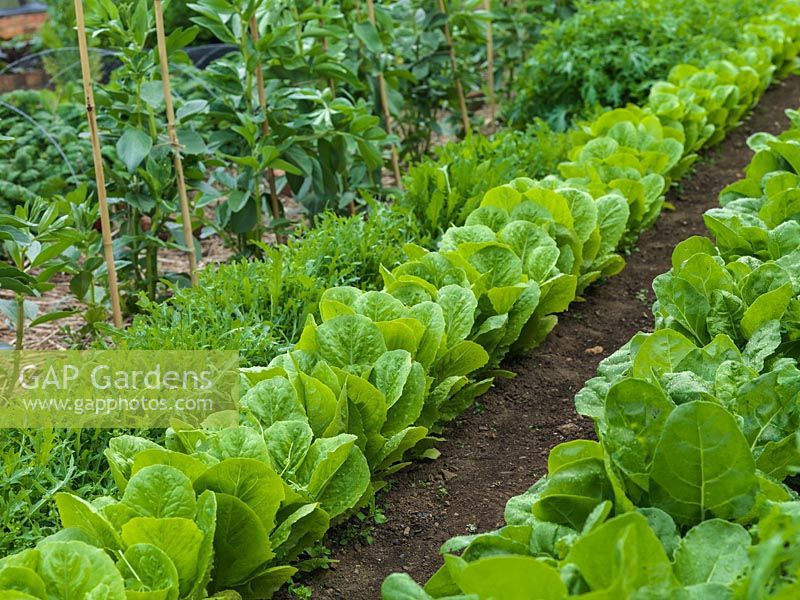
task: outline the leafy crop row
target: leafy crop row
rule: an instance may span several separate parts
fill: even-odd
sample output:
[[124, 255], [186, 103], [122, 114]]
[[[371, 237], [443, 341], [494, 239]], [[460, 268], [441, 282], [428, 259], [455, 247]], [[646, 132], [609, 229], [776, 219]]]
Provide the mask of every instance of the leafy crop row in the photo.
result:
[[483, 196], [488, 190], [522, 176], [539, 178], [554, 172], [559, 162], [563, 161], [569, 148], [569, 137], [564, 133], [555, 133], [540, 120], [525, 131], [511, 130], [501, 131], [490, 137], [474, 134], [462, 141], [447, 144], [438, 149], [435, 157], [426, 158], [411, 166], [404, 181], [405, 189], [398, 200], [398, 204], [411, 210], [420, 224], [422, 231], [435, 238], [452, 225], [462, 225], [470, 213], [477, 208]]
[[679, 244], [673, 253], [671, 270], [655, 279], [655, 333], [638, 335], [600, 365], [598, 373], [575, 398], [579, 414], [594, 418], [598, 441], [578, 440], [556, 446], [548, 458], [548, 475], [506, 506], [507, 527], [489, 534], [454, 539], [444, 544], [445, 564], [422, 589], [405, 575], [392, 575], [383, 586], [384, 599], [404, 599], [512, 597], [535, 584], [541, 598], [563, 598], [569, 595], [638, 598], [731, 598], [794, 597], [800, 588], [797, 537], [800, 533], [800, 504], [793, 476], [800, 467], [800, 410], [800, 202], [800, 113], [789, 111], [794, 127], [778, 137], [760, 133], [749, 140], [755, 154], [744, 179], [722, 190], [719, 207], [705, 213], [705, 223], [715, 242], [697, 235]]
[[551, 176], [539, 181], [522, 178], [488, 192], [463, 225], [449, 229], [435, 253], [409, 243], [405, 249], [411, 260], [382, 271], [384, 290], [364, 292], [354, 287], [329, 288], [321, 295], [318, 320], [310, 316], [293, 351], [276, 356], [267, 367], [245, 368], [240, 427], [225, 428], [211, 420], [200, 430], [174, 423], [163, 446], [142, 438], [123, 436], [110, 441], [107, 457], [120, 493], [88, 502], [67, 494], [57, 497], [64, 529], [32, 549], [0, 561], [1, 585], [36, 598], [87, 593], [110, 599], [142, 591], [166, 598], [200, 598], [233, 588], [244, 597], [267, 597], [299, 569], [316, 564], [302, 554], [321, 538], [329, 526], [369, 500], [387, 476], [417, 457], [435, 457], [436, 433], [492, 383], [493, 369], [505, 353], [535, 347], [555, 325], [556, 317], [593, 280], [619, 272], [625, 261], [615, 252], [622, 241], [655, 221], [671, 178], [684, 172], [699, 147], [721, 138], [756, 101], [775, 75], [791, 69], [800, 41], [797, 7], [787, 5], [767, 23], [752, 27], [750, 48], [704, 68], [676, 67], [669, 81], [656, 88], [647, 107], [611, 111], [578, 130], [568, 162], [560, 164], [561, 177]]

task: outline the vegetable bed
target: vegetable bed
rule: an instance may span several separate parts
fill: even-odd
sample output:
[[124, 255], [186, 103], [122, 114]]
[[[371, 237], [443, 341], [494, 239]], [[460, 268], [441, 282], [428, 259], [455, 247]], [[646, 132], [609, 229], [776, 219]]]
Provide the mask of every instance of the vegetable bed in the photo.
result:
[[[269, 597], [300, 569], [312, 569], [324, 561], [309, 553], [332, 525], [368, 504], [392, 474], [418, 459], [438, 457], [436, 445], [444, 425], [459, 415], [505, 371], [497, 369], [506, 353], [527, 351], [545, 340], [562, 312], [593, 282], [617, 274], [626, 262], [619, 252], [655, 222], [664, 204], [664, 192], [690, 168], [701, 148], [718, 142], [756, 102], [773, 79], [792, 70], [800, 43], [797, 6], [786, 5], [774, 16], [754, 19], [747, 27], [747, 42], [702, 68], [680, 65], [653, 87], [647, 105], [604, 112], [572, 133], [568, 160], [559, 164], [559, 174], [536, 181], [522, 177], [489, 191], [461, 225], [447, 229], [436, 252], [411, 243], [404, 247], [408, 258], [392, 269], [381, 268], [384, 290], [366, 292], [353, 287], [333, 287], [322, 292], [317, 320], [310, 314], [292, 351], [278, 354], [267, 367], [244, 368], [240, 427], [221, 428], [212, 420], [199, 430], [175, 422], [162, 446], [139, 436], [112, 438], [106, 454], [117, 489], [96, 500], [61, 493], [55, 498], [64, 529], [33, 548], [0, 561], [0, 582], [13, 594], [122, 598], [144, 592], [166, 598]], [[761, 331], [762, 310], [752, 309], [744, 337]], [[587, 459], [598, 471], [596, 446], [586, 445]], [[592, 517], [597, 524], [609, 513], [605, 507]], [[407, 579], [395, 579], [399, 587], [415, 588]], [[457, 581], [444, 581], [440, 590], [452, 590]], [[787, 295], [786, 282], [781, 281], [780, 294]]]
[[518, 374], [514, 379], [498, 379], [477, 405], [447, 427], [443, 434], [446, 440], [437, 446], [443, 452], [440, 460], [421, 464], [396, 475], [392, 488], [381, 498], [380, 526], [369, 519], [356, 543], [346, 542], [353, 534], [343, 525], [332, 535], [332, 558], [339, 561], [334, 568], [305, 582], [314, 592], [314, 597], [337, 599], [379, 597], [382, 582], [391, 571], [406, 572], [423, 583], [442, 565], [438, 549], [452, 536], [492, 530], [503, 524], [503, 510], [509, 498], [523, 493], [535, 479], [547, 473], [547, 455], [553, 446], [576, 438], [594, 439], [593, 422], [576, 414], [573, 397], [595, 373], [599, 362], [639, 332], [653, 328], [650, 307], [655, 298], [650, 286], [652, 279], [670, 268], [672, 252], [677, 241], [706, 232], [701, 214], [717, 205], [718, 192], [740, 176], [753, 156], [745, 141], [756, 131], [779, 133], [790, 125], [782, 110], [797, 103], [800, 79], [793, 77], [768, 91], [743, 125], [730, 133], [724, 143], [701, 158], [695, 171], [666, 196], [676, 210], [664, 211], [654, 227], [642, 235], [621, 274], [587, 291], [586, 302], [573, 304], [545, 342], [532, 353], [509, 359], [505, 366]]
[[653, 333], [640, 333], [601, 363], [596, 374], [574, 398], [578, 413], [594, 420], [598, 441], [576, 440], [555, 446], [548, 456], [548, 474], [505, 506], [506, 527], [491, 534], [455, 538], [444, 544], [445, 564], [421, 589], [405, 574], [392, 575], [383, 586], [384, 599], [514, 597], [535, 586], [543, 599], [583, 595], [638, 598], [708, 597], [723, 598], [793, 597], [799, 590], [797, 537], [800, 530], [800, 506], [795, 475], [800, 467], [798, 404], [800, 397], [800, 204], [797, 200], [800, 164], [800, 113], [790, 109], [791, 128], [778, 136], [759, 132], [747, 140], [755, 154], [742, 179], [721, 190], [719, 206], [703, 214], [709, 237], [692, 236], [678, 244], [672, 255], [672, 268], [653, 281], [655, 326]]

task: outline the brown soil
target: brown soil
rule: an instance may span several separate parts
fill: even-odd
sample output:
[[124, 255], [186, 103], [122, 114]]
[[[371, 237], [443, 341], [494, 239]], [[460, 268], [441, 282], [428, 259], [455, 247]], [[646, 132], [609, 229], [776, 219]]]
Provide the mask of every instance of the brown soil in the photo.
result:
[[[599, 362], [637, 332], [651, 327], [652, 278], [669, 269], [672, 249], [680, 240], [695, 234], [705, 234], [701, 213], [715, 205], [721, 189], [741, 176], [752, 156], [745, 139], [758, 130], [777, 133], [789, 127], [782, 109], [796, 107], [800, 93], [800, 77], [795, 76], [768, 91], [750, 118], [730, 135], [718, 149], [707, 154], [695, 173], [667, 195], [678, 210], [664, 212], [653, 229], [643, 235], [622, 274], [587, 291], [586, 302], [575, 304], [541, 346], [531, 354], [509, 360], [505, 366], [519, 375], [514, 379], [502, 379], [467, 413], [445, 429], [440, 460], [417, 464], [398, 474], [380, 504], [388, 522], [373, 529], [369, 545], [364, 536], [340, 547], [332, 542], [332, 558], [339, 561], [330, 571], [319, 573], [305, 583], [314, 589], [314, 598], [355, 600], [379, 598], [382, 581], [393, 571], [406, 571], [419, 581], [424, 581], [440, 566], [439, 547], [449, 537], [494, 529], [503, 524], [503, 509], [508, 498], [522, 492], [546, 472], [546, 458], [552, 446], [571, 439], [594, 436], [591, 422], [576, 415], [572, 397], [594, 373]], [[348, 537], [346, 529], [340, 528], [331, 538]]]

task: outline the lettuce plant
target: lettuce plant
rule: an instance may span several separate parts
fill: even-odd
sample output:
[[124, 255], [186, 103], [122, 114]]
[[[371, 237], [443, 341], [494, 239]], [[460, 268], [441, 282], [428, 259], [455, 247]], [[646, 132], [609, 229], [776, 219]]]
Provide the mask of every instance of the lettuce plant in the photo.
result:
[[283, 442], [291, 441], [288, 435], [267, 437], [250, 427], [229, 427], [223, 429], [203, 431], [177, 428], [168, 439], [166, 448], [140, 438], [125, 436], [115, 439], [106, 453], [117, 483], [127, 496], [132, 484], [143, 472], [169, 464], [198, 494], [216, 497], [216, 528], [207, 542], [209, 552], [213, 551], [212, 591], [238, 590], [244, 597], [263, 597], [273, 594], [297, 569], [286, 564], [320, 539], [329, 526], [330, 515], [325, 509], [334, 510], [339, 500], [335, 493], [324, 495], [325, 489], [346, 490], [354, 481], [342, 482], [354, 469], [346, 469], [339, 478], [333, 476], [348, 460], [346, 441], [317, 444], [297, 458], [293, 455], [288, 458], [301, 463], [310, 480], [313, 474], [317, 483], [312, 495], [293, 488], [284, 478], [286, 456], [280, 454]]
[[213, 542], [218, 514], [217, 496], [209, 491], [197, 493], [188, 477], [179, 470], [165, 464], [155, 464], [144, 468], [131, 478], [121, 498], [100, 497], [91, 503], [69, 493], [58, 494], [56, 500], [64, 529], [42, 541], [37, 547], [9, 557], [0, 562], [0, 591], [9, 597], [38, 598], [94, 597], [111, 599], [144, 598], [204, 599], [212, 567]]

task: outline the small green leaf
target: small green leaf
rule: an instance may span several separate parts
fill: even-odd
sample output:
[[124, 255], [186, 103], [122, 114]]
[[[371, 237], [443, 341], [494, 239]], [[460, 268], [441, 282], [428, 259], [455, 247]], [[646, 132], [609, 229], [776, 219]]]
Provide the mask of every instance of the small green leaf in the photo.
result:
[[116, 147], [117, 153], [120, 158], [125, 164], [129, 172], [133, 173], [148, 155], [153, 145], [151, 137], [141, 130], [128, 127], [120, 138]]
[[205, 143], [200, 135], [194, 130], [186, 128], [179, 128], [177, 132], [182, 152], [188, 155], [194, 155], [201, 154], [207, 151]]
[[383, 45], [380, 40], [378, 32], [375, 26], [369, 22], [363, 22], [354, 24], [354, 33], [370, 52], [377, 53], [381, 52], [383, 49]]
[[176, 112], [176, 116], [179, 121], [181, 121], [190, 116], [204, 112], [208, 109], [209, 103], [205, 100], [200, 99], [198, 100], [190, 100], [178, 108]]
[[39, 317], [33, 320], [29, 325], [29, 327], [33, 327], [50, 322], [61, 319], [69, 317], [80, 313], [76, 310], [68, 310], [66, 311], [57, 311], [46, 314]]

